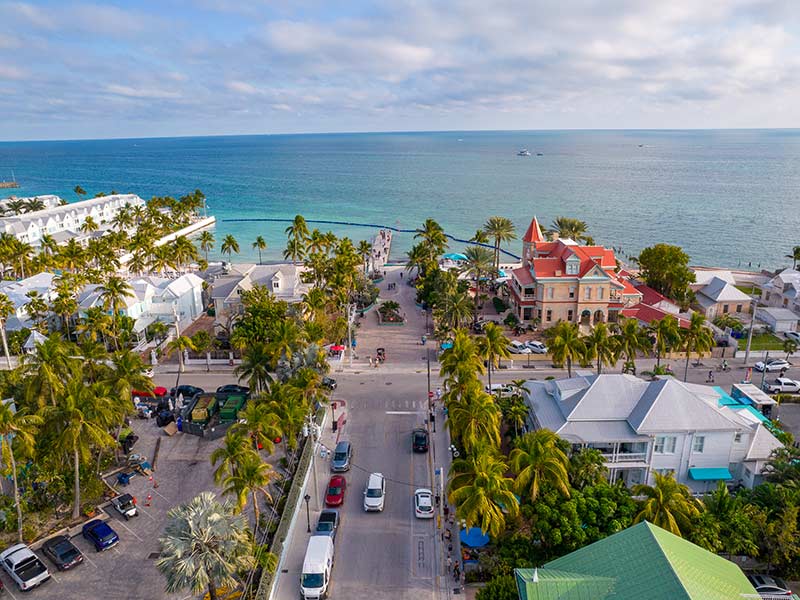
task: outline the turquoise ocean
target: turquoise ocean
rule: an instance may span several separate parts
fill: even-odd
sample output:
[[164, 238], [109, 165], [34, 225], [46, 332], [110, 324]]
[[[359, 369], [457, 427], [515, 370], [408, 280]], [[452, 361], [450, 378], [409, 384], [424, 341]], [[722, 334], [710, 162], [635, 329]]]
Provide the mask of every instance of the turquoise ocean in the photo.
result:
[[[257, 257], [250, 244], [260, 234], [269, 243], [264, 260], [281, 258], [286, 223], [233, 222], [228, 219], [290, 218], [299, 213], [310, 219], [380, 224], [411, 229], [430, 216], [456, 237], [469, 238], [490, 215], [511, 217], [521, 237], [534, 214], [544, 226], [560, 215], [584, 219], [596, 241], [621, 249], [623, 259], [658, 241], [680, 245], [689, 253], [693, 264], [749, 268], [776, 268], [787, 263], [783, 256], [800, 242], [800, 130], [439, 132], [244, 136], [0, 143], [0, 180], [15, 176], [22, 188], [0, 191], [0, 197], [56, 194], [74, 202], [73, 188], [80, 184], [90, 195], [113, 190], [137, 194], [146, 199], [155, 195], [180, 195], [199, 188], [208, 196], [209, 212], [217, 217], [216, 238], [233, 233], [242, 248], [239, 261]], [[370, 238], [375, 229], [311, 224], [357, 240]], [[399, 234], [392, 251], [393, 258], [401, 258], [413, 242], [411, 234]], [[527, 148], [533, 156], [516, 156], [520, 148]], [[464, 244], [452, 243], [451, 251], [460, 251]], [[509, 247], [519, 254], [519, 241]]]

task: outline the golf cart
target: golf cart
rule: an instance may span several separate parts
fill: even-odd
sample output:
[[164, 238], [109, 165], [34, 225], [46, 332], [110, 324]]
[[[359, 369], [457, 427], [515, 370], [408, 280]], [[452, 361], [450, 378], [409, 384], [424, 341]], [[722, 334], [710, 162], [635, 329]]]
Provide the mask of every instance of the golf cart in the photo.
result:
[[138, 511], [135, 498], [130, 494], [123, 494], [111, 500], [113, 507], [127, 520], [138, 515]]

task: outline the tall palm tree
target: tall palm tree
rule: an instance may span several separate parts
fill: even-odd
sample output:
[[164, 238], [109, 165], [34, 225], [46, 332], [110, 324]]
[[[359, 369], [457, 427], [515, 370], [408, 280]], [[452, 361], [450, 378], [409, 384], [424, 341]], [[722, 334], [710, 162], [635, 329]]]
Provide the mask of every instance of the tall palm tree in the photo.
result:
[[145, 368], [144, 362], [139, 354], [128, 349], [124, 349], [111, 354], [109, 367], [103, 380], [110, 388], [122, 406], [130, 405], [129, 401], [134, 390], [146, 392], [151, 392], [154, 386], [152, 379], [144, 374]]
[[85, 196], [87, 193], [80, 185], [76, 185], [74, 189], [73, 188], [74, 193], [78, 196], [78, 200], [80, 201], [82, 196]]
[[73, 345], [63, 341], [58, 335], [52, 335], [42, 342], [36, 344], [33, 353], [24, 355], [22, 360], [25, 385], [25, 399], [28, 406], [41, 406], [49, 401], [54, 407], [57, 403], [57, 399], [63, 391], [65, 382], [70, 379], [80, 374], [80, 360], [76, 358], [76, 352]]
[[515, 228], [512, 221], [506, 217], [493, 216], [488, 219], [483, 229], [486, 234], [489, 238], [494, 240], [494, 267], [495, 273], [499, 270], [500, 248], [501, 244], [516, 239]]
[[268, 409], [274, 416], [283, 434], [283, 440], [284, 450], [288, 456], [289, 450], [294, 450], [297, 446], [298, 437], [309, 412], [309, 407], [300, 393], [291, 385], [273, 382], [268, 393]]
[[240, 251], [240, 248], [238, 242], [232, 234], [228, 234], [223, 240], [220, 250], [222, 254], [227, 254], [229, 261], [232, 257], [232, 254], [236, 253], [237, 255]]
[[428, 261], [432, 262], [437, 260], [447, 247], [447, 238], [441, 226], [434, 220], [429, 218], [423, 224], [422, 228], [417, 230], [417, 232], [414, 236], [415, 239], [421, 239], [423, 247]]
[[247, 431], [239, 427], [232, 427], [227, 431], [222, 444], [213, 451], [210, 456], [211, 465], [215, 468], [213, 475], [215, 483], [220, 484], [228, 478], [236, 474], [240, 464], [246, 460], [247, 456], [254, 453], [252, 441]]
[[800, 246], [794, 246], [791, 254], [787, 254], [786, 257], [792, 259], [792, 269], [796, 269], [798, 261], [800, 261]]
[[241, 511], [246, 507], [248, 496], [251, 496], [254, 513], [254, 530], [257, 535], [259, 529], [260, 513], [257, 496], [261, 495], [267, 502], [272, 503], [272, 498], [267, 487], [274, 481], [281, 477], [268, 462], [264, 462], [256, 453], [250, 453], [237, 468], [236, 473], [227, 477], [223, 483], [223, 495], [231, 495], [235, 496], [237, 511]]
[[692, 497], [690, 490], [687, 486], [676, 481], [672, 473], [662, 474], [654, 472], [654, 486], [640, 484], [633, 487], [632, 491], [635, 496], [644, 496], [645, 500], [640, 505], [640, 512], [634, 517], [634, 524], [646, 520], [678, 536], [682, 536], [682, 532], [689, 532], [691, 525], [691, 519], [700, 513], [700, 503]]
[[201, 250], [205, 253], [205, 258], [208, 262], [208, 255], [209, 251], [214, 247], [215, 239], [213, 233], [207, 230], [205, 230], [200, 234], [199, 238], [200, 246]]
[[78, 304], [76, 298], [66, 289], [60, 289], [52, 305], [53, 312], [60, 316], [62, 328], [65, 337], [68, 341], [70, 338], [70, 319], [78, 310]]
[[434, 318], [440, 327], [444, 330], [448, 332], [458, 329], [467, 325], [474, 315], [474, 306], [466, 291], [461, 291], [457, 286], [453, 285], [447, 287], [442, 294], [437, 306], [434, 311]]
[[7, 364], [8, 369], [12, 369], [6, 331], [6, 325], [7, 319], [10, 315], [15, 314], [16, 310], [14, 305], [5, 293], [0, 292], [0, 337], [2, 340], [2, 345]]
[[279, 438], [282, 434], [275, 415], [268, 410], [267, 403], [263, 397], [257, 396], [250, 400], [238, 415], [239, 421], [231, 429], [246, 431], [255, 444], [264, 448], [271, 454], [274, 448], [273, 440]]
[[555, 433], [546, 429], [541, 429], [528, 433], [517, 439], [515, 448], [510, 452], [510, 466], [517, 474], [515, 485], [518, 493], [528, 495], [532, 503], [536, 501], [543, 486], [549, 486], [559, 491], [565, 496], [569, 496], [569, 481], [567, 467], [569, 461], [566, 455], [558, 445], [559, 439]]
[[168, 513], [168, 520], [164, 534], [159, 540], [161, 547], [160, 557], [156, 562], [157, 569], [166, 577], [166, 592], [171, 593], [187, 590], [195, 596], [207, 590], [210, 600], [217, 600], [217, 588], [224, 586], [232, 587], [237, 585], [236, 575], [253, 567], [252, 542], [245, 518], [235, 512], [229, 503], [221, 504], [211, 492], [203, 492], [188, 503], [172, 508]]
[[80, 231], [83, 233], [91, 233], [98, 230], [99, 226], [92, 216], [87, 216], [83, 223], [80, 227]]
[[511, 357], [508, 349], [509, 341], [505, 336], [502, 327], [493, 322], [488, 322], [483, 329], [484, 336], [478, 340], [478, 344], [481, 356], [487, 361], [488, 384], [490, 391], [492, 384], [492, 371], [499, 366], [500, 359]]
[[553, 358], [553, 361], [558, 365], [562, 365], [566, 364], [568, 372], [568, 377], [572, 377], [571, 372], [573, 362], [582, 362], [586, 354], [586, 345], [580, 335], [578, 324], [565, 321], [559, 321], [556, 325], [550, 328], [545, 331], [545, 336], [548, 342], [548, 348]]
[[284, 251], [283, 255], [285, 259], [291, 259], [292, 263], [296, 264], [306, 256], [307, 252], [303, 240], [295, 238], [287, 240], [287, 245]]
[[98, 288], [99, 294], [99, 298], [102, 303], [105, 310], [111, 312], [112, 322], [114, 333], [115, 348], [119, 349], [118, 333], [119, 331], [119, 317], [125, 305], [125, 300], [133, 295], [133, 289], [129, 283], [124, 279], [116, 275], [112, 275]]
[[477, 525], [483, 533], [487, 533], [494, 538], [499, 537], [504, 530], [505, 524], [504, 510], [512, 518], [518, 514], [519, 503], [513, 492], [514, 480], [506, 476], [508, 467], [497, 455], [496, 451], [486, 448], [481, 448], [464, 458], [454, 460], [449, 471], [448, 500], [455, 505], [457, 518], [466, 521], [467, 528]]
[[285, 232], [290, 240], [292, 239], [297, 240], [304, 245], [309, 241], [309, 231], [307, 223], [302, 215], [296, 215], [293, 220], [292, 224], [285, 229]]
[[499, 449], [500, 443], [500, 412], [491, 396], [482, 391], [477, 391], [469, 396], [461, 398], [459, 402], [449, 402], [447, 424], [453, 439], [458, 439], [467, 453], [471, 452], [479, 446], [488, 445]]
[[357, 248], [357, 251], [362, 260], [363, 264], [363, 270], [365, 275], [367, 275], [369, 270], [369, 259], [371, 255], [372, 251], [372, 246], [369, 242], [365, 240], [361, 240]]
[[476, 374], [482, 374], [486, 372], [478, 345], [466, 330], [460, 329], [455, 332], [451, 348], [444, 350], [440, 357], [440, 376], [450, 379], [457, 377], [461, 373], [471, 375], [473, 379]]
[[587, 224], [583, 221], [578, 219], [566, 217], [558, 217], [551, 223], [551, 229], [547, 232], [550, 234], [558, 234], [559, 238], [569, 238], [578, 241], [585, 241], [587, 237], [586, 232], [588, 228]]
[[634, 375], [636, 374], [635, 358], [638, 352], [647, 352], [652, 346], [646, 330], [642, 328], [637, 319], [632, 318], [628, 319], [622, 319], [617, 325], [617, 331], [614, 336], [619, 354], [626, 357], [626, 365], [630, 366]]
[[681, 337], [679, 322], [673, 315], [665, 315], [662, 319], [651, 322], [649, 328], [655, 339], [655, 345], [657, 362], [655, 366], [659, 367], [661, 356], [680, 341]]
[[54, 450], [65, 458], [73, 462], [74, 493], [72, 518], [77, 519], [80, 514], [80, 465], [88, 460], [93, 449], [113, 447], [114, 439], [108, 432], [108, 426], [112, 420], [109, 414], [115, 402], [108, 395], [104, 386], [98, 384], [87, 386], [79, 375], [66, 382], [65, 389], [55, 406], [47, 407], [44, 412], [47, 430], [55, 432], [53, 443]]
[[[185, 371], [184, 358], [184, 351], [195, 351], [194, 341], [189, 337], [184, 335], [180, 335], [169, 342], [166, 347], [165, 350], [167, 356], [170, 356], [177, 351], [179, 362], [179, 368], [178, 379], [180, 378], [180, 374]], [[178, 384], [176, 381], [176, 388]]]
[[267, 248], [267, 244], [263, 237], [264, 236], [259, 235], [253, 243], [252, 245], [253, 249], [257, 249], [259, 257], [259, 264], [263, 263], [262, 262], [262, 251]]
[[26, 297], [28, 301], [25, 305], [25, 310], [27, 314], [34, 323], [34, 327], [43, 332], [47, 333], [47, 316], [49, 311], [49, 307], [45, 298], [36, 290], [32, 290], [26, 293]]
[[9, 459], [14, 491], [14, 503], [17, 511], [18, 541], [23, 542], [22, 510], [19, 495], [19, 486], [17, 480], [16, 456], [14, 451], [14, 447], [25, 456], [30, 456], [35, 445], [35, 435], [43, 421], [41, 416], [34, 414], [26, 414], [24, 410], [13, 411], [11, 403], [1, 402], [0, 407], [0, 452]]
[[291, 358], [293, 354], [304, 346], [305, 338], [305, 333], [298, 323], [292, 319], [283, 319], [276, 322], [271, 329], [269, 348], [273, 358], [272, 365], [276, 364], [278, 360]]
[[266, 390], [268, 385], [273, 379], [270, 371], [270, 367], [272, 363], [272, 353], [267, 345], [262, 342], [254, 342], [246, 347], [242, 353], [242, 362], [234, 369], [234, 373], [237, 377], [239, 381], [246, 380], [253, 393], [256, 394]]
[[588, 335], [583, 337], [586, 348], [586, 355], [587, 363], [590, 359], [596, 361], [597, 375], [601, 374], [603, 365], [613, 366], [616, 363], [618, 346], [615, 338], [610, 333], [607, 325], [601, 322], [596, 324], [592, 330]]
[[706, 352], [710, 351], [714, 346], [715, 342], [713, 334], [709, 328], [705, 326], [705, 319], [703, 315], [697, 311], [691, 314], [688, 328], [681, 329], [681, 335], [683, 344], [683, 348], [686, 353], [686, 361], [685, 365], [684, 382], [688, 377], [688, 370], [691, 353], [696, 353], [699, 357]]
[[77, 333], [83, 338], [93, 342], [100, 340], [106, 345], [106, 336], [112, 332], [112, 324], [111, 317], [99, 306], [87, 308], [83, 319], [77, 324]]
[[496, 267], [490, 250], [480, 246], [468, 246], [465, 250], [464, 254], [466, 258], [461, 270], [475, 281], [474, 308], [473, 314], [474, 322], [477, 321], [479, 303], [481, 294], [482, 282]]

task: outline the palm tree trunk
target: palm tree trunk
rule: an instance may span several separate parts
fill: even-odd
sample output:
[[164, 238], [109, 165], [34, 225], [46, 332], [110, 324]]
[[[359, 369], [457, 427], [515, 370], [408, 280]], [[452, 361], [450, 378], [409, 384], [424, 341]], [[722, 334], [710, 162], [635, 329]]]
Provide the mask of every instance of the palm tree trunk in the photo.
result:
[[569, 378], [571, 378], [571, 371], [572, 361], [571, 357], [567, 357], [568, 379]]
[[491, 357], [488, 361], [487, 373], [488, 375], [488, 383], [490, 392], [491, 394], [492, 386], [492, 382], [491, 378], [493, 363]]
[[690, 352], [688, 348], [687, 349], [687, 353], [685, 367], [684, 380], [686, 383], [688, 376], [688, 370], [690, 359]]
[[74, 449], [74, 502], [72, 518], [77, 519], [80, 515], [80, 490], [79, 469], [80, 463], [77, 445]]
[[17, 469], [11, 441], [11, 437], [10, 435], [6, 437], [6, 442], [8, 445], [10, 461], [11, 461], [12, 477], [14, 488], [14, 500], [17, 512], [18, 526], [18, 540], [21, 544], [23, 541], [22, 514], [17, 477]]
[[252, 492], [252, 497], [255, 521], [254, 530], [256, 537], [259, 531], [260, 512], [258, 506], [256, 490], [254, 489]]
[[4, 319], [0, 319], [0, 336], [2, 339], [2, 344], [5, 355], [8, 368], [10, 370], [13, 368], [11, 363], [9, 350], [8, 345]]
[[217, 600], [217, 592], [216, 587], [213, 581], [210, 580], [208, 586], [209, 600]]
[[659, 367], [660, 365], [660, 360], [661, 356], [660, 347], [659, 348], [657, 344], [656, 351], [657, 349], [657, 362], [656, 367]]
[[599, 375], [601, 374], [602, 364], [601, 358], [599, 353], [598, 351], [597, 366], [597, 374]]

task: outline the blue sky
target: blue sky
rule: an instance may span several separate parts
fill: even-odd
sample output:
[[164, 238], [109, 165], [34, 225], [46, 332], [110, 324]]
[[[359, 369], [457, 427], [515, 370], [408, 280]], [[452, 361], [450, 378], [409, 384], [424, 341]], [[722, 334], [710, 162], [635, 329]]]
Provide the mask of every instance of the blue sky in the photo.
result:
[[87, 3], [0, 1], [0, 140], [307, 132], [471, 129], [797, 127], [800, 108], [799, 2], [795, 0], [458, 0], [399, 0], [340, 2], [309, 0], [175, 0]]

